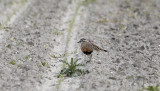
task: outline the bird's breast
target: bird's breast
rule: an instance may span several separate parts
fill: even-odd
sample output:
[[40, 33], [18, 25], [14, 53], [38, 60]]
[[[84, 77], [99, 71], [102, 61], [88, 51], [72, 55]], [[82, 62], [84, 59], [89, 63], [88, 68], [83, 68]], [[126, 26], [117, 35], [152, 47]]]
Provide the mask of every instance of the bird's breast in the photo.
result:
[[92, 49], [84, 45], [82, 45], [81, 48], [82, 52], [87, 55], [91, 54], [93, 51]]

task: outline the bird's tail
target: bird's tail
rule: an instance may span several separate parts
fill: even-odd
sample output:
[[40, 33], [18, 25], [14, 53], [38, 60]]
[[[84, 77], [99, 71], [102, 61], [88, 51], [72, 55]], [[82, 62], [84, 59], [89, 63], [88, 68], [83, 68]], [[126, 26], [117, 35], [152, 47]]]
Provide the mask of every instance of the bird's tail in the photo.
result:
[[102, 51], [107, 52], [109, 51], [103, 49]]
[[109, 52], [106, 50], [101, 48], [96, 45], [93, 45], [94, 50], [99, 51]]

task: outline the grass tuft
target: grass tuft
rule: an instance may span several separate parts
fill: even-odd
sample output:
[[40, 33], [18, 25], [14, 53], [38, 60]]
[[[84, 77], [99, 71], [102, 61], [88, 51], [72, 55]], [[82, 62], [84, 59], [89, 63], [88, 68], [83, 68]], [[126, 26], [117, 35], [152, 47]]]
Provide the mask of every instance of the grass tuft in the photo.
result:
[[42, 62], [40, 63], [44, 66], [46, 66], [46, 62]]
[[155, 86], [149, 86], [146, 88], [143, 87], [142, 90], [138, 90], [141, 91], [160, 91], [160, 87], [157, 85]]
[[26, 55], [25, 60], [28, 60], [29, 58], [29, 56], [27, 56]]
[[45, 62], [41, 62], [41, 64], [45, 67], [50, 68], [50, 66]]
[[10, 60], [10, 64], [15, 65], [16, 63], [13, 59], [11, 62]]
[[59, 75], [58, 76], [59, 78], [61, 74], [62, 75], [69, 77], [74, 77], [78, 76], [89, 73], [89, 71], [87, 70], [85, 71], [81, 69], [79, 69], [76, 67], [83, 66], [85, 65], [83, 64], [77, 63], [79, 59], [78, 59], [74, 61], [72, 57], [70, 63], [69, 63], [64, 60], [60, 60], [68, 67], [63, 66], [65, 67], [61, 70]]
[[11, 48], [11, 45], [9, 44], [8, 43], [7, 48]]
[[144, 88], [148, 91], [160, 91], [160, 87], [158, 85], [156, 86], [149, 86], [146, 88]]

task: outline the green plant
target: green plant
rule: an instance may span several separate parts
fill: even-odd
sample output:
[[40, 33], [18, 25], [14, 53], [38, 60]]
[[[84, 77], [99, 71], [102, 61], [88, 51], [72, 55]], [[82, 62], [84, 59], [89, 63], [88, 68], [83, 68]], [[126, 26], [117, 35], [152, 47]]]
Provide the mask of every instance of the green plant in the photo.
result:
[[53, 54], [49, 55], [53, 58], [63, 58], [63, 57], [67, 55], [65, 54], [60, 54], [57, 56]]
[[132, 79], [133, 77], [133, 75], [129, 76], [127, 76], [126, 79]]
[[59, 91], [60, 84], [61, 84], [64, 79], [64, 75], [59, 75], [58, 84], [56, 85], [56, 89]]
[[29, 59], [29, 55], [28, 54], [25, 58], [25, 60], [28, 60]]
[[41, 64], [45, 67], [50, 68], [50, 66], [45, 62], [41, 62]]
[[40, 79], [43, 79], [43, 77], [44, 76], [40, 75]]
[[160, 91], [160, 87], [157, 85], [155, 86], [148, 86], [146, 89], [143, 85], [143, 88], [140, 90], [138, 91]]
[[68, 67], [65, 67], [63, 68], [58, 76], [58, 78], [61, 74], [62, 75], [69, 77], [80, 76], [80, 75], [89, 73], [89, 71], [87, 70], [85, 71], [81, 69], [76, 68], [79, 66], [84, 66], [84, 64], [77, 63], [79, 59], [78, 59], [74, 61], [72, 57], [70, 63], [69, 63], [64, 60], [60, 60]]
[[62, 32], [60, 30], [56, 30], [52, 33], [55, 35], [62, 35]]
[[10, 60], [10, 64], [15, 65], [16, 63], [13, 59], [11, 62]]
[[84, 0], [82, 3], [82, 5], [86, 5], [87, 6], [92, 3], [96, 1], [97, 0]]
[[160, 91], [160, 87], [158, 85], [156, 86], [149, 86], [146, 88], [145, 89], [145, 90], [150, 91]]
[[126, 30], [128, 28], [124, 25], [119, 25], [119, 29], [124, 30]]
[[51, 58], [59, 58], [55, 55], [53, 54], [49, 56], [53, 57]]
[[46, 64], [46, 62], [41, 62], [41, 63], [44, 67]]
[[11, 45], [9, 44], [8, 43], [7, 48], [11, 48]]
[[11, 27], [3, 25], [0, 23], [0, 29], [4, 29], [6, 31], [11, 30], [9, 29], [13, 29]]

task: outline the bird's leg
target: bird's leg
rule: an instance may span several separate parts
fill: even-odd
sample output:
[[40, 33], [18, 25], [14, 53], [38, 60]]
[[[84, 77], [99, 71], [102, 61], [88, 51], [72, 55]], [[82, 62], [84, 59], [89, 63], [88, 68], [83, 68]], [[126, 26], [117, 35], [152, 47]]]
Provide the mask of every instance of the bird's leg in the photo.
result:
[[84, 62], [85, 64], [87, 60], [87, 56], [84, 54], [83, 53], [84, 57]]
[[90, 62], [92, 58], [92, 53], [90, 56], [90, 60], [89, 58]]
[[90, 62], [92, 58], [92, 54], [90, 54], [89, 56], [89, 60], [85, 63], [89, 63]]

